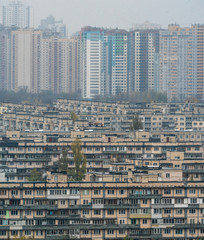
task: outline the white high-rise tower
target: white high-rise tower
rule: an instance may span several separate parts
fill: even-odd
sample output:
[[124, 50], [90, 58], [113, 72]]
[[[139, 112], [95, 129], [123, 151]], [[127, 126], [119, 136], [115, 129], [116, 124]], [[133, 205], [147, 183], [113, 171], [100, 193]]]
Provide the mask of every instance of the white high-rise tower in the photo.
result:
[[29, 28], [33, 27], [33, 9], [28, 6], [23, 5], [19, 0], [13, 0], [9, 5], [0, 7], [0, 24], [1, 24], [5, 26], [15, 26], [21, 28]]

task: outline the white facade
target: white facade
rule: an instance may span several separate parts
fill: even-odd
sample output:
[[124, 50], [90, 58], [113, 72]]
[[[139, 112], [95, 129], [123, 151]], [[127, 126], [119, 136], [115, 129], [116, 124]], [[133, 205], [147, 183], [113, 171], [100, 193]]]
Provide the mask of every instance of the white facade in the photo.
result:
[[33, 68], [32, 70], [33, 62], [33, 30], [28, 29], [30, 30], [24, 30], [14, 31], [12, 32], [12, 36], [11, 47], [12, 45], [11, 59], [12, 65], [11, 63], [11, 68], [13, 88], [15, 88], [11, 90], [17, 91], [22, 88], [25, 88], [29, 90], [27, 91], [31, 91], [32, 78], [32, 74]]
[[5, 26], [15, 26], [21, 28], [29, 28], [33, 27], [33, 9], [29, 7], [27, 7], [20, 3], [20, 1], [13, 1], [12, 3], [7, 6], [4, 6], [0, 8], [0, 24], [4, 25]]
[[100, 95], [101, 93], [101, 85], [103, 84], [105, 75], [102, 72], [102, 64], [104, 60], [103, 50], [104, 48], [104, 35], [99, 32], [89, 32], [88, 34], [89, 34], [87, 38], [83, 41], [82, 54], [82, 63], [83, 69], [82, 78], [82, 94], [83, 98], [87, 98], [90, 99], [94, 97], [96, 95]]

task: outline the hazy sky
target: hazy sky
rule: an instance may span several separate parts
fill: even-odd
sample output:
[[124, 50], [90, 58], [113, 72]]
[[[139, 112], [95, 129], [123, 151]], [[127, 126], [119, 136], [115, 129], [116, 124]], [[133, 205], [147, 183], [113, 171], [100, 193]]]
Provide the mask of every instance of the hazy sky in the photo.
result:
[[[36, 27], [39, 25], [40, 19], [46, 18], [51, 13], [57, 20], [62, 18], [67, 25], [69, 35], [80, 30], [82, 26], [91, 25], [89, 26], [108, 27], [115, 28], [115, 27], [127, 29], [131, 28], [133, 24], [142, 23], [147, 20], [153, 23], [162, 24], [163, 27], [167, 27], [168, 23], [178, 23], [184, 26], [196, 23], [204, 23], [204, 0], [22, 0], [23, 3], [30, 5], [34, 8], [35, 22]], [[7, 2], [10, 0], [0, 0], [0, 4]]]

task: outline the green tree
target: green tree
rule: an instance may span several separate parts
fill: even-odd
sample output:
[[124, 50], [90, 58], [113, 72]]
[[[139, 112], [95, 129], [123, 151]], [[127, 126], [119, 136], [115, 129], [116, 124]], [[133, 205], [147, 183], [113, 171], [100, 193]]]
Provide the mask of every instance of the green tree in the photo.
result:
[[128, 237], [128, 235], [122, 240], [133, 240], [133, 239]]
[[19, 238], [18, 237], [14, 237], [14, 240], [29, 240], [27, 239], [31, 240], [35, 240], [35, 238], [34, 237], [30, 237], [26, 238], [27, 237], [23, 236]]
[[74, 112], [72, 110], [71, 114], [71, 118], [74, 124], [79, 118], [78, 115]]
[[69, 160], [67, 156], [68, 152], [65, 148], [64, 150], [63, 148], [62, 155], [59, 160], [59, 169], [60, 171], [64, 171], [68, 172], [68, 164]]
[[143, 129], [143, 125], [141, 121], [142, 120], [140, 120], [138, 115], [135, 115], [133, 118], [131, 128], [133, 130], [138, 130]]
[[75, 166], [75, 168], [74, 168], [69, 171], [69, 175], [70, 175], [72, 180], [77, 181], [81, 181], [83, 179], [84, 175], [86, 172], [86, 158], [82, 151], [81, 147], [81, 143], [79, 139], [77, 137], [76, 140], [72, 143], [71, 147], [73, 155]]
[[44, 181], [43, 177], [42, 179], [42, 175], [35, 167], [31, 172], [30, 176], [28, 177], [28, 181], [34, 181], [32, 182], [39, 181]]

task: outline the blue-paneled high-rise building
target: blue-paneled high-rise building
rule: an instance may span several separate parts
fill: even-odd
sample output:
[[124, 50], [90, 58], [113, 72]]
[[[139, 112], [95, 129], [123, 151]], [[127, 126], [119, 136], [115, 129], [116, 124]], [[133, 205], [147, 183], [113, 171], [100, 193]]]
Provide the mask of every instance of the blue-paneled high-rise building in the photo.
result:
[[126, 31], [122, 30], [109, 30], [97, 28], [87, 27], [81, 30], [81, 44], [82, 77], [81, 81], [82, 85], [82, 97], [90, 99], [97, 95], [115, 95], [120, 92], [127, 92], [127, 82], [128, 78], [127, 69], [127, 62], [128, 56], [127, 52], [128, 44], [128, 35]]

